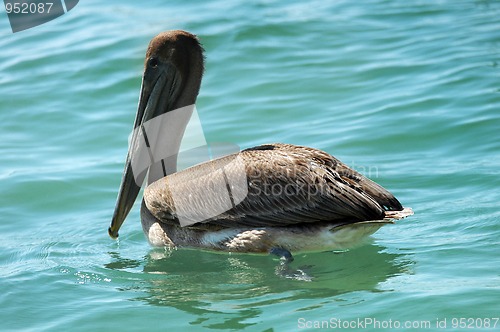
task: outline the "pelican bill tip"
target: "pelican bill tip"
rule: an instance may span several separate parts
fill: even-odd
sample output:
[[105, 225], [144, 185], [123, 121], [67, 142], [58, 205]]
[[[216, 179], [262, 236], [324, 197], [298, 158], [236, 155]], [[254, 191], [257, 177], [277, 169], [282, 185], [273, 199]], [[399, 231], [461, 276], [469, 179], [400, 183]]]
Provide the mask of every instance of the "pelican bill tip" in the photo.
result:
[[109, 227], [108, 229], [108, 233], [111, 238], [115, 240], [119, 237], [119, 236], [118, 232], [112, 229], [112, 227]]

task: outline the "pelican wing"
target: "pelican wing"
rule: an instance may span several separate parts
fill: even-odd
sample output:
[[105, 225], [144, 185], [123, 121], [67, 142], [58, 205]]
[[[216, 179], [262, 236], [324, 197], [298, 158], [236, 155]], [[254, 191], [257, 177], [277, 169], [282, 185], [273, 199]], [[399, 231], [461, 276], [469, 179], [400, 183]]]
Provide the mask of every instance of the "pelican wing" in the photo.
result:
[[160, 179], [146, 188], [144, 198], [148, 210], [161, 222], [200, 227], [245, 227], [284, 226], [305, 223], [335, 222], [342, 223], [383, 219], [387, 210], [402, 210], [401, 204], [391, 193], [325, 152], [312, 148], [283, 144], [268, 144], [245, 150], [239, 153], [196, 166]]

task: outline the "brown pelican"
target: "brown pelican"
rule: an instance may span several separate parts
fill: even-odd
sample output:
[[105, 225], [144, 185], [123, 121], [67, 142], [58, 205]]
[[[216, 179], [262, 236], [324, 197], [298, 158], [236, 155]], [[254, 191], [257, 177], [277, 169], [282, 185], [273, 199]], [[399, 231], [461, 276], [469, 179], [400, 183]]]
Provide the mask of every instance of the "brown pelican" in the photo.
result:
[[151, 148], [151, 135], [144, 134], [144, 127], [151, 119], [176, 111], [181, 119], [176, 125], [163, 124], [160, 130], [167, 131], [169, 158], [148, 164], [149, 176], [141, 207], [141, 220], [146, 237], [153, 246], [188, 247], [234, 252], [273, 253], [287, 257], [290, 252], [331, 250], [343, 248], [373, 233], [383, 225], [412, 214], [411, 208], [404, 208], [391, 193], [327, 153], [313, 148], [278, 143], [262, 145], [203, 163], [176, 173], [176, 158], [184, 131], [188, 122], [199, 91], [204, 69], [203, 49], [195, 35], [184, 31], [170, 31], [161, 33], [152, 39], [147, 49], [140, 98], [130, 147], [109, 233], [112, 238], [118, 238], [118, 231], [132, 207], [146, 173], [133, 174], [134, 153], [138, 154], [138, 140], [144, 140], [147, 148]]

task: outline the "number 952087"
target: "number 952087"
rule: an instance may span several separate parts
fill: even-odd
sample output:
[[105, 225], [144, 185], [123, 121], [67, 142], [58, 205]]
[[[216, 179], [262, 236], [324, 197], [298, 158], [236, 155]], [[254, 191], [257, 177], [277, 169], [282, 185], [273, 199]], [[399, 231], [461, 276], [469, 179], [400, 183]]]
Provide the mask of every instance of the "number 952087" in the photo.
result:
[[37, 13], [41, 14], [46, 13], [50, 13], [53, 3], [49, 2], [45, 3], [34, 3], [20, 2], [10, 3], [6, 2], [5, 5], [6, 12], [9, 14], [11, 13], [18, 14], [33, 14]]
[[451, 322], [452, 328], [457, 329], [472, 329], [485, 328], [483, 329], [495, 328], [498, 326], [499, 318], [452, 318]]

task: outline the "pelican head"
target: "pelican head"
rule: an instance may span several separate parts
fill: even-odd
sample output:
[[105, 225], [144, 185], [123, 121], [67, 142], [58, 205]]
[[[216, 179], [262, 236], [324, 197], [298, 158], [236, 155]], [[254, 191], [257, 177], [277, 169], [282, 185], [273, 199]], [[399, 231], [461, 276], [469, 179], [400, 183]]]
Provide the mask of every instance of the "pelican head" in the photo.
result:
[[[199, 91], [203, 72], [203, 50], [196, 36], [185, 31], [178, 30], [160, 33], [150, 41], [145, 57], [143, 78], [137, 113], [134, 124], [134, 128], [130, 143], [123, 175], [111, 224], [108, 230], [109, 235], [113, 238], [117, 238], [119, 229], [130, 211], [138, 195], [146, 174], [150, 167], [139, 174], [134, 174], [132, 162], [135, 147], [144, 125], [147, 121], [164, 114], [194, 104]], [[182, 136], [188, 121], [184, 121], [177, 129], [178, 133], [172, 139], [172, 150], [178, 152]], [[176, 159], [173, 164], [165, 173], [171, 173], [175, 172]]]

